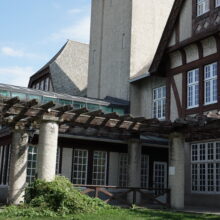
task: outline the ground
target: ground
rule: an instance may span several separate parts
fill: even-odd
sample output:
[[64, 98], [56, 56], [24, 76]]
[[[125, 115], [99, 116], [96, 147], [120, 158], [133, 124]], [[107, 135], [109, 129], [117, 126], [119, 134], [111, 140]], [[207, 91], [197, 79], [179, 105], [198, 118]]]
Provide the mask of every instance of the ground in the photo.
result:
[[[102, 212], [102, 213], [90, 215], [78, 215], [74, 217], [59, 218], [55, 219], [56, 218], [34, 218], [31, 220], [59, 220], [63, 219], [64, 220], [104, 220], [136, 220], [220, 220], [220, 216], [210, 215], [205, 215], [189, 214], [177, 212], [162, 211], [145, 209], [135, 208], [136, 209], [124, 210], [126, 209], [114, 210], [110, 210]], [[22, 220], [25, 218], [12, 218], [0, 217], [0, 220]]]

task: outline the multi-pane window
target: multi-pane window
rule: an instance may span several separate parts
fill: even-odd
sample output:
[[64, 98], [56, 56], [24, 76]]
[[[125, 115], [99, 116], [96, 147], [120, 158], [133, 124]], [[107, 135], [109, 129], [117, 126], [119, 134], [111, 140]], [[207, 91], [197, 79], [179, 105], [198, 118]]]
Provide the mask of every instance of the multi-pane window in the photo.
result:
[[196, 69], [189, 71], [187, 75], [187, 107], [190, 108], [198, 107], [199, 103], [199, 69]]
[[27, 177], [26, 182], [28, 183], [32, 183], [34, 180], [36, 176], [37, 160], [37, 147], [33, 146], [29, 146], [28, 151], [28, 156], [27, 173]]
[[153, 90], [153, 117], [156, 118], [161, 119], [165, 119], [165, 114], [166, 98], [166, 87], [164, 86], [162, 87], [160, 87]]
[[[119, 186], [123, 187], [127, 187], [128, 185], [128, 154], [126, 153], [121, 153], [119, 159]], [[147, 188], [148, 186], [149, 162], [149, 156], [144, 154], [142, 154], [141, 157], [141, 188]]]
[[0, 186], [3, 185], [8, 185], [9, 166], [10, 150], [10, 146], [8, 145], [2, 145], [4, 146], [0, 146]]
[[122, 187], [127, 187], [128, 181], [128, 154], [126, 153], [121, 153], [119, 159], [119, 186]]
[[163, 189], [167, 187], [167, 163], [165, 162], [154, 162], [154, 188], [159, 189]]
[[216, 0], [216, 7], [219, 7], [220, 5], [220, 0]]
[[205, 66], [204, 69], [205, 89], [205, 104], [209, 104], [216, 103], [217, 101], [217, 64], [216, 62]]
[[107, 161], [107, 152], [101, 151], [94, 151], [93, 158], [93, 167], [92, 180], [92, 184], [95, 185], [106, 185], [106, 179]]
[[192, 181], [192, 191], [194, 192], [207, 193], [220, 193], [220, 142], [212, 142], [208, 143], [200, 143], [191, 145], [191, 159], [192, 163], [191, 167]]
[[32, 88], [44, 91], [52, 91], [51, 88], [51, 82], [49, 77], [47, 77], [43, 79], [32, 86]]
[[209, 0], [197, 0], [197, 16], [199, 16], [209, 11], [210, 9]]
[[60, 162], [61, 154], [61, 150], [59, 146], [57, 149], [56, 163], [56, 174], [60, 174], [60, 170], [61, 166]]
[[148, 179], [149, 175], [148, 177], [149, 171], [149, 156], [147, 155], [142, 154], [141, 159], [141, 188], [148, 188]]
[[73, 154], [73, 169], [72, 182], [75, 184], [86, 184], [87, 182], [87, 176], [88, 158], [88, 151], [86, 150], [78, 149], [74, 149]]

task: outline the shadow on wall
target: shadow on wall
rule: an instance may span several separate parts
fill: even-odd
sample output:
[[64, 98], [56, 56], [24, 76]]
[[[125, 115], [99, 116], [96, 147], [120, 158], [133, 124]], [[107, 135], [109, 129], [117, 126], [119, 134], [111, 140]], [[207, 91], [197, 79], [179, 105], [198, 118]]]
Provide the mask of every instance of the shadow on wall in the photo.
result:
[[77, 72], [76, 73], [72, 73], [72, 79], [68, 76], [64, 70], [56, 63], [54, 63], [50, 65], [50, 68], [51, 76], [53, 84], [54, 92], [61, 93], [65, 93], [70, 95], [79, 96], [86, 96], [87, 86], [87, 73], [82, 73], [85, 72], [82, 68], [82, 70], [79, 70], [80, 67], [77, 68]]

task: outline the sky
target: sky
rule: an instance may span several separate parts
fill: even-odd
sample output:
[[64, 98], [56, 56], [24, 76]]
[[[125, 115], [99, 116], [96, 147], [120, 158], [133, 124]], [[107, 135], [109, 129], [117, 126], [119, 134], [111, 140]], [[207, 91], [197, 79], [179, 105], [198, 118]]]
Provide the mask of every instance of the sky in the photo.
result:
[[3, 83], [22, 86], [28, 86], [29, 77], [37, 71], [53, 57], [66, 42], [69, 39], [85, 43], [89, 43], [90, 22], [91, 0], [0, 0], [0, 83]]

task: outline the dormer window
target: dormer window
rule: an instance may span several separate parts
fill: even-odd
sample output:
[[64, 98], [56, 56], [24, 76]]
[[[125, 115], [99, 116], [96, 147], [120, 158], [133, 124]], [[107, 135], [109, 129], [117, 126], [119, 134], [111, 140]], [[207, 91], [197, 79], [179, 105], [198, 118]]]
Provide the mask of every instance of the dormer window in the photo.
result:
[[220, 0], [216, 0], [216, 7], [219, 7], [220, 5]]
[[[209, 0], [197, 0], [197, 16], [203, 15], [204, 14], [210, 10], [210, 5]], [[220, 1], [216, 1], [219, 2], [220, 2]]]

